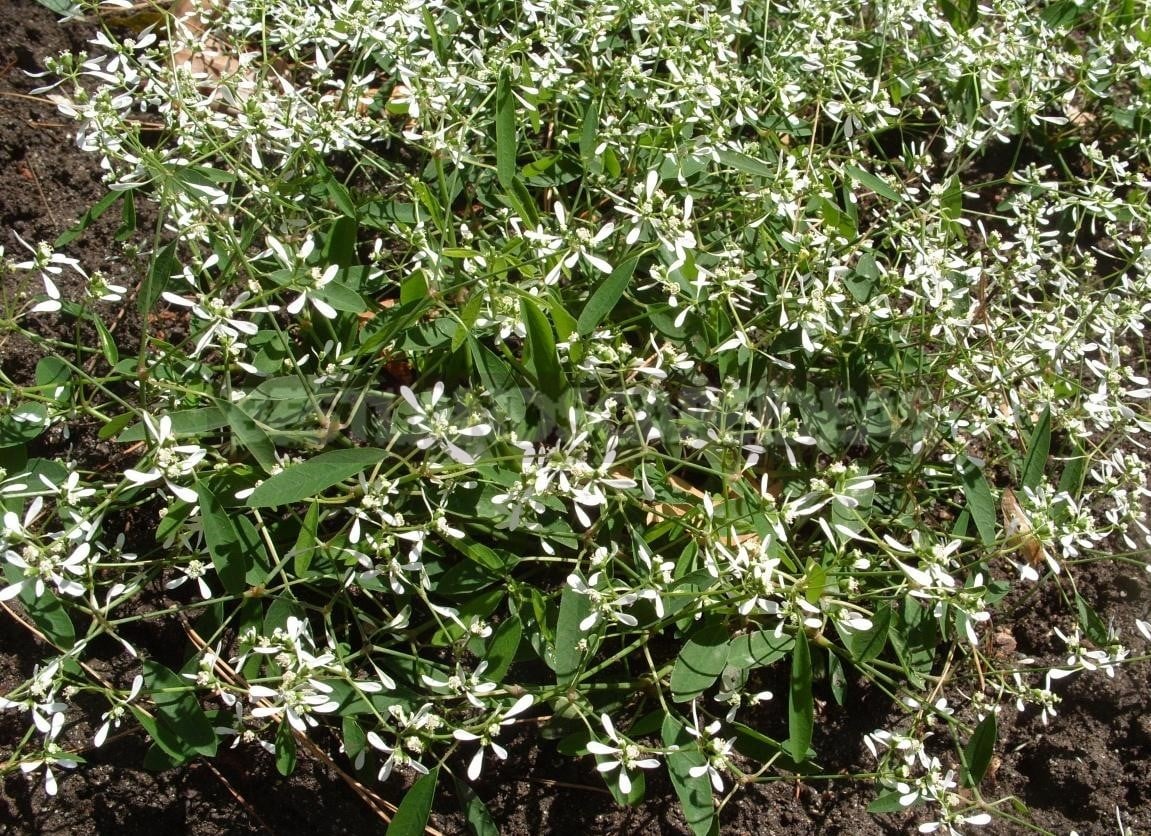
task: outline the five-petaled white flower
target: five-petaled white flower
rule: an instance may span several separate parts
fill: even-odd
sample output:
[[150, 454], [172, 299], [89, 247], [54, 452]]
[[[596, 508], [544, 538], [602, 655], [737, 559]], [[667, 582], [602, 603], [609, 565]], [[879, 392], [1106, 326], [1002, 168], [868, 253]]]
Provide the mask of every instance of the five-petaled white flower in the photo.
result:
[[494, 741], [502, 727], [514, 722], [512, 718], [530, 707], [534, 701], [532, 694], [526, 694], [518, 699], [503, 715], [501, 719], [493, 721], [485, 725], [479, 734], [457, 728], [453, 733], [454, 738], [461, 741], [480, 741], [480, 748], [475, 754], [469, 764], [467, 774], [470, 780], [477, 780], [481, 772], [484, 751], [489, 748], [501, 760], [506, 760], [508, 754], [506, 749]]
[[182, 445], [176, 444], [170, 416], [166, 415], [160, 417], [158, 422], [145, 412], [143, 419], [149, 433], [155, 441], [152, 464], [148, 470], [128, 469], [124, 471], [125, 478], [135, 484], [145, 484], [161, 479], [178, 499], [195, 504], [198, 500], [196, 491], [177, 482], [193, 473], [206, 454], [205, 450], [194, 444]]
[[422, 435], [416, 443], [417, 448], [424, 451], [437, 444], [441, 445], [453, 460], [461, 464], [472, 465], [476, 459], [456, 443], [457, 439], [463, 437], [477, 438], [489, 435], [493, 429], [488, 423], [478, 423], [467, 426], [456, 426], [451, 406], [437, 410], [437, 405], [444, 399], [445, 387], [442, 381], [437, 381], [433, 387], [430, 402], [426, 407], [408, 386], [401, 387], [400, 394], [415, 414], [407, 418], [407, 423]]
[[601, 717], [601, 722], [608, 738], [613, 745], [609, 745], [597, 740], [590, 740], [587, 745], [587, 750], [599, 758], [604, 758], [597, 763], [597, 771], [604, 773], [619, 768], [618, 785], [621, 794], [626, 796], [631, 792], [632, 786], [630, 771], [637, 768], [648, 769], [659, 767], [658, 759], [651, 757], [641, 757], [644, 753], [640, 746], [619, 734], [609, 716], [605, 712]]

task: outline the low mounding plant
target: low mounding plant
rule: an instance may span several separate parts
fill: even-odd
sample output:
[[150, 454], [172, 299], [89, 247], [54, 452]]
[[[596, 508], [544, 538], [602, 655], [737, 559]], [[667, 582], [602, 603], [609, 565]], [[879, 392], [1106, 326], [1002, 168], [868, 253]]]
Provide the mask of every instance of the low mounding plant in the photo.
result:
[[[745, 783], [821, 774], [815, 696], [850, 707], [865, 683], [905, 709], [902, 723], [866, 735], [878, 812], [914, 809], [925, 833], [1005, 819], [1024, 826], [1027, 813], [982, 789], [1003, 711], [1056, 712], [1056, 680], [1079, 671], [1113, 671], [1130, 653], [1076, 591], [1081, 565], [1110, 559], [1142, 573], [1150, 545], [1146, 325], [1151, 306], [1151, 16], [1139, 2], [944, 2], [601, 0], [237, 0], [179, 4], [167, 11], [85, 0], [64, 10], [99, 22], [92, 53], [52, 57], [44, 93], [77, 122], [79, 144], [100, 157], [109, 193], [54, 244], [28, 242], [4, 268], [3, 339], [29, 339], [43, 355], [31, 379], [7, 377], [0, 424], [5, 608], [49, 647], [30, 678], [0, 701], [31, 721], [0, 771], [42, 772], [46, 791], [91, 748], [136, 723], [153, 741], [146, 765], [162, 769], [234, 745], [260, 744], [290, 773], [300, 745], [335, 759], [367, 783], [419, 772], [393, 827], [417, 833], [448, 775], [476, 833], [496, 832], [481, 798], [465, 786], [529, 732], [557, 740], [562, 753], [591, 760], [620, 804], [644, 798], [646, 774], [666, 769], [694, 834], [715, 832], [722, 804]], [[1052, 583], [1067, 604], [1065, 664], [1025, 659], [987, 623], [1007, 595]], [[64, 254], [96, 217], [119, 208], [129, 276]], [[141, 624], [178, 624], [187, 647], [148, 648]], [[69, 731], [93, 696], [107, 706], [94, 741]], [[89, 663], [113, 641], [127, 654], [114, 677]]]

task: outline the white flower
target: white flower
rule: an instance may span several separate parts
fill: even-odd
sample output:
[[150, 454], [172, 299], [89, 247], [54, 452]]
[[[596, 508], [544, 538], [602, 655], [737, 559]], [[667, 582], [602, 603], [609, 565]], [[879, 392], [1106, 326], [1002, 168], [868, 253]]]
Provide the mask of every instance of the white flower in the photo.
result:
[[503, 715], [502, 719], [485, 724], [480, 734], [461, 729], [453, 730], [453, 738], [462, 741], [480, 741], [480, 746], [470, 762], [467, 772], [468, 778], [473, 781], [477, 780], [481, 774], [484, 751], [490, 748], [493, 754], [501, 760], [506, 760], [508, 754], [505, 748], [496, 743], [495, 739], [502, 727], [514, 722], [512, 718], [525, 710], [533, 704], [535, 698], [530, 694], [526, 694], [518, 699]]
[[127, 706], [139, 693], [143, 684], [143, 676], [138, 674], [134, 677], [128, 695], [122, 699], [117, 699], [109, 709], [102, 714], [103, 723], [97, 731], [93, 740], [93, 745], [98, 748], [103, 745], [111, 728], [119, 728]]
[[415, 444], [419, 450], [426, 450], [437, 444], [441, 445], [453, 460], [464, 465], [472, 465], [475, 460], [473, 456], [461, 448], [455, 441], [462, 437], [472, 438], [488, 436], [493, 429], [486, 423], [478, 423], [467, 426], [457, 426], [454, 421], [451, 407], [436, 409], [445, 396], [445, 387], [442, 381], [437, 381], [433, 387], [429, 404], [425, 407], [412, 389], [406, 386], [401, 387], [400, 394], [415, 414], [407, 418], [407, 423], [422, 435]]
[[152, 464], [148, 470], [127, 469], [123, 472], [126, 479], [135, 484], [145, 484], [162, 479], [175, 496], [183, 501], [194, 504], [198, 502], [197, 492], [176, 482], [191, 475], [206, 455], [206, 451], [195, 444], [183, 445], [175, 444], [170, 415], [162, 415], [157, 422], [146, 412], [142, 417], [146, 427], [155, 442]]
[[601, 717], [601, 723], [608, 738], [613, 745], [609, 745], [597, 740], [588, 741], [587, 748], [589, 752], [607, 760], [600, 760], [596, 767], [599, 772], [609, 772], [619, 767], [618, 785], [621, 794], [626, 796], [631, 792], [632, 784], [629, 772], [635, 768], [649, 769], [659, 767], [659, 761], [655, 758], [642, 758], [643, 751], [637, 744], [621, 736], [616, 730], [610, 717], [605, 712]]

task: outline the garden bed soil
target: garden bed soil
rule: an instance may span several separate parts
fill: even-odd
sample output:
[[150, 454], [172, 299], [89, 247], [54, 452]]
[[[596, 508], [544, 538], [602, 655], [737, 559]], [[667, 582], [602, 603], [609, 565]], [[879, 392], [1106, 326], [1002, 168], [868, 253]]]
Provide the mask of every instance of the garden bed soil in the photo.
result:
[[[382, 833], [387, 827], [329, 766], [303, 754], [292, 777], [279, 776], [270, 756], [257, 747], [222, 748], [219, 758], [156, 774], [140, 768], [148, 743], [139, 729], [113, 736], [98, 750], [89, 745], [102, 708], [94, 705], [62, 735], [88, 762], [83, 768], [60, 774], [58, 795], [46, 796], [39, 777], [12, 772], [0, 779], [0, 834], [280, 834]], [[1045, 726], [1035, 710], [1002, 713], [995, 763], [983, 789], [988, 799], [1018, 797], [1036, 828], [1057, 833], [1118, 833], [1117, 810], [1130, 833], [1151, 829], [1151, 665], [1139, 664], [1119, 668], [1112, 679], [1101, 673], [1075, 676], [1056, 685], [1063, 699], [1056, 718]], [[26, 97], [41, 82], [25, 75], [42, 69], [41, 56], [83, 48], [91, 32], [80, 23], [62, 24], [32, 0], [5, 0], [0, 9], [0, 237], [9, 258], [24, 258], [17, 234], [27, 242], [52, 241], [104, 194], [97, 158], [75, 149], [74, 128], [49, 105]], [[615, 806], [588, 758], [576, 762], [524, 732], [509, 742], [509, 761], [489, 764], [475, 788], [505, 834], [675, 834], [688, 833], [666, 775], [654, 771], [648, 775], [648, 800], [632, 810]], [[786, 780], [743, 787], [722, 810], [723, 832], [737, 834], [889, 834], [914, 832], [917, 820], [911, 815], [870, 816], [865, 809], [877, 791], [866, 782], [838, 778], [806, 781]], [[866, 772], [873, 763], [861, 735], [874, 729], [895, 727], [900, 715], [881, 694], [855, 690], [844, 709], [823, 694], [814, 744], [827, 775]], [[1149, 615], [1148, 574], [1130, 565], [1106, 564], [1079, 570], [1080, 592], [1139, 652], [1144, 647], [1133, 622]], [[1020, 653], [1052, 665], [1062, 662], [1052, 628], [1072, 629], [1057, 588], [1051, 583], [1011, 608], [988, 632]], [[25, 679], [47, 650], [14, 616], [0, 611], [0, 695]], [[68, 250], [89, 269], [99, 266], [129, 288], [138, 264], [113, 237], [119, 218], [105, 218]], [[9, 338], [0, 343], [0, 363], [12, 379], [29, 379], [38, 357], [32, 346]], [[786, 682], [772, 683], [777, 698], [760, 708], [754, 723], [776, 735], [786, 722]], [[10, 756], [26, 728], [23, 713], [0, 712], [0, 763]], [[467, 832], [450, 791], [441, 796], [430, 825], [445, 833]], [[403, 796], [403, 777], [372, 789], [394, 804]], [[158, 624], [152, 637], [140, 636], [142, 650], [159, 653], [167, 638]], [[129, 352], [138, 326], [127, 316], [116, 336]], [[1023, 827], [998, 823], [970, 832], [1025, 833]], [[333, 738], [317, 740], [345, 766]], [[124, 664], [110, 647], [107, 661], [109, 674]], [[44, 317], [46, 333], [58, 325]], [[62, 285], [66, 297], [79, 289]]]

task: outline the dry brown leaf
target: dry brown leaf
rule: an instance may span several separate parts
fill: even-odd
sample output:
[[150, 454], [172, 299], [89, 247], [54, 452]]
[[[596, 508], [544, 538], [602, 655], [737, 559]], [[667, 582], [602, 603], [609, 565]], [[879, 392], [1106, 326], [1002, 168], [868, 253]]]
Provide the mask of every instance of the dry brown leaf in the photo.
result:
[[1022, 509], [1012, 489], [1007, 487], [1003, 492], [1001, 500], [1001, 511], [1003, 515], [1005, 532], [1010, 546], [1017, 549], [1026, 561], [1033, 566], [1038, 566], [1049, 560], [1044, 545], [1035, 535], [1030, 520]]

